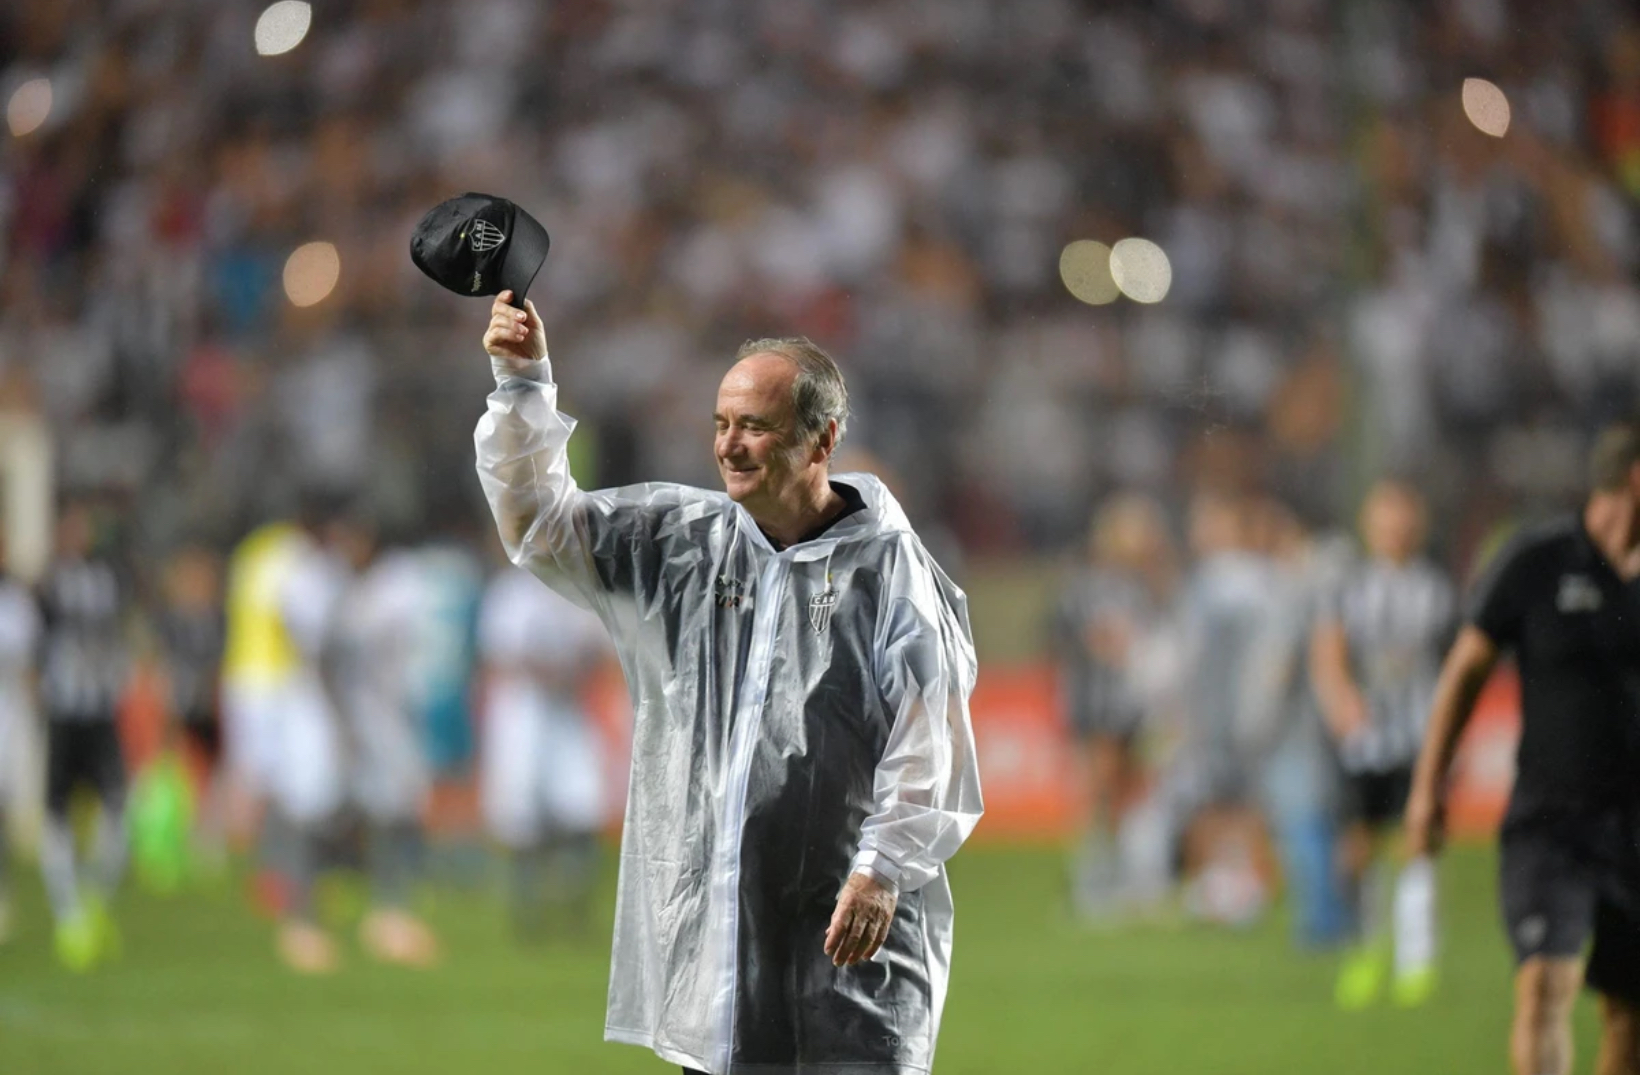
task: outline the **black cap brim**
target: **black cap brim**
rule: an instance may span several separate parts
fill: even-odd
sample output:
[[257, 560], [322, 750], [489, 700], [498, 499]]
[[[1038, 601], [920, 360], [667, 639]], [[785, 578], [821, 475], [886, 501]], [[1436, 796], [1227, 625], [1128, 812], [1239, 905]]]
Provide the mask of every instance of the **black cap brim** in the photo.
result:
[[533, 282], [547, 258], [550, 246], [550, 238], [545, 228], [522, 208], [514, 204], [515, 215], [513, 229], [501, 272], [501, 289], [513, 291], [513, 305], [522, 307]]

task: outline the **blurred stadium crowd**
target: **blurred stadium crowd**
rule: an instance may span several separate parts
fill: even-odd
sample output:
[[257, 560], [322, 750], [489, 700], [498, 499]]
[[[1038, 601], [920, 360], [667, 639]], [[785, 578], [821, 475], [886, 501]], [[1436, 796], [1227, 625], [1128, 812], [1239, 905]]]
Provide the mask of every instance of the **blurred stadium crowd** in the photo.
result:
[[[977, 554], [1061, 548], [1111, 488], [1145, 488], [1177, 508], [1193, 486], [1265, 487], [1323, 519], [1344, 517], [1366, 474], [1414, 465], [1437, 492], [1444, 533], [1463, 534], [1522, 503], [1575, 490], [1577, 449], [1591, 418], [1633, 402], [1640, 352], [1632, 199], [1640, 189], [1640, 32], [1627, 5], [1469, 1], [1418, 8], [1361, 2], [1188, 0], [1081, 7], [1064, 1], [654, 3], [368, 0], [322, 4], [307, 39], [283, 56], [256, 55], [254, 3], [21, 0], [0, 16], [0, 90], [48, 79], [49, 110], [36, 129], [6, 138], [1, 173], [4, 399], [50, 419], [66, 487], [115, 489], [128, 499], [132, 542], [151, 551], [199, 534], [221, 543], [308, 485], [368, 489], [388, 521], [415, 529], [472, 502], [467, 443], [485, 376], [472, 335], [480, 312], [428, 285], [405, 256], [409, 228], [425, 209], [460, 189], [495, 190], [532, 209], [556, 239], [538, 295], [600, 485], [654, 477], [710, 482], [702, 415], [732, 346], [775, 329], [809, 334], [844, 357], [861, 413], [858, 442], [908, 482], [911, 514]], [[1054, 269], [1066, 242], [1146, 235], [1167, 251], [1176, 284], [1163, 303], [1089, 309], [1070, 300]], [[341, 265], [334, 293], [306, 309], [290, 304], [280, 283], [287, 254], [309, 240], [334, 243]], [[1457, 71], [1495, 78], [1518, 113], [1506, 140], [1484, 137], [1461, 114]]]
[[[897, 482], [913, 520], [955, 559], [1078, 553], [1093, 513], [1100, 600], [1122, 600], [1118, 646], [1090, 608], [1063, 610], [1071, 665], [1122, 654], [1120, 678], [1175, 671], [1126, 667], [1140, 621], [1179, 627], [1178, 653], [1210, 626], [1243, 642], [1281, 633], [1289, 670], [1304, 665], [1323, 560], [1310, 535], [1349, 525], [1372, 478], [1410, 475], [1429, 497], [1438, 560], [1460, 570], [1498, 522], [1568, 504], [1582, 491], [1584, 442], [1600, 420], [1632, 411], [1640, 391], [1640, 231], [1640, 23], [1629, 4], [1467, 0], [1434, 6], [1310, 0], [1177, 0], [1080, 5], [1064, 0], [693, 0], [689, 2], [341, 0], [316, 6], [307, 39], [279, 56], [253, 48], [260, 3], [190, 0], [17, 0], [0, 11], [0, 86], [10, 128], [0, 147], [0, 408], [43, 418], [55, 447], [55, 488], [98, 509], [103, 540], [152, 653], [167, 653], [163, 623], [179, 600], [220, 611], [220, 588], [187, 582], [190, 562], [215, 565], [259, 523], [293, 516], [311, 493], [362, 504], [391, 546], [443, 550], [476, 592], [486, 540], [469, 444], [489, 376], [478, 347], [483, 309], [432, 287], [409, 263], [407, 237], [423, 211], [460, 190], [488, 190], [520, 202], [553, 232], [553, 252], [535, 289], [579, 436], [584, 484], [666, 479], [712, 485], [708, 405], [732, 349], [746, 337], [804, 332], [839, 355], [852, 383], [859, 451]], [[1272, 759], [1283, 735], [1312, 737], [1281, 775], [1205, 773], [1215, 750], [1179, 752], [1190, 811], [1222, 805], [1204, 840], [1234, 849], [1250, 783], [1313, 805], [1329, 795], [1311, 716], [1257, 734]], [[1174, 283], [1163, 301], [1088, 307], [1069, 296], [1056, 268], [1067, 242], [1138, 235], [1166, 251]], [[1488, 138], [1463, 114], [1459, 81], [1490, 77], [1514, 103], [1508, 137]], [[1258, 683], [1206, 686], [1186, 737], [1241, 736], [1237, 715], [1205, 716]], [[1262, 905], [1235, 861], [1203, 906], [1231, 921]], [[316, 289], [286, 258], [307, 242], [332, 243], [340, 271]], [[1107, 854], [1079, 865], [1078, 899], [1101, 908], [1112, 893]], [[1346, 907], [1308, 925], [1317, 941], [1344, 935]], [[1141, 838], [1125, 889], [1172, 868], [1146, 866]]]

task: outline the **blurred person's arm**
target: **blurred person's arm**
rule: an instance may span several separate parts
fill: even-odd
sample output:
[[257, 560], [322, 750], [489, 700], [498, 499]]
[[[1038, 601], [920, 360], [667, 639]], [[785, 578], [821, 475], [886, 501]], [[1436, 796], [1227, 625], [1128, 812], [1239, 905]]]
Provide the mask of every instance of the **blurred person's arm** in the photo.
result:
[[1342, 744], [1364, 731], [1368, 724], [1366, 704], [1350, 666], [1348, 638], [1341, 620], [1328, 616], [1319, 620], [1310, 636], [1309, 661], [1312, 685], [1324, 719], [1335, 740]]
[[1408, 854], [1416, 856], [1438, 852], [1443, 834], [1446, 782], [1458, 742], [1498, 658], [1500, 649], [1480, 627], [1464, 626], [1444, 663], [1437, 685], [1424, 742], [1417, 761], [1405, 821]]
[[1476, 590], [1468, 623], [1461, 628], [1441, 671], [1422, 748], [1415, 769], [1405, 817], [1407, 852], [1415, 856], [1438, 851], [1443, 833], [1446, 781], [1461, 734], [1502, 650], [1514, 646], [1519, 639], [1531, 594], [1541, 573], [1530, 561], [1531, 542], [1517, 543], [1497, 555]]

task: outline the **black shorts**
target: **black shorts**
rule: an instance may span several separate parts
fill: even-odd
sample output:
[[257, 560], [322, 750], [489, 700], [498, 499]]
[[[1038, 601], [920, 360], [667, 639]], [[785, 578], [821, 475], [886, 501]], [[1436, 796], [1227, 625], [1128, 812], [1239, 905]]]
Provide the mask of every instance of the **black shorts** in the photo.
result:
[[1125, 743], [1130, 742], [1136, 737], [1144, 716], [1143, 711], [1136, 707], [1099, 707], [1080, 705], [1068, 709], [1070, 730], [1076, 740], [1083, 742], [1096, 738], [1106, 738], [1115, 739]]
[[219, 763], [222, 751], [222, 743], [220, 725], [215, 714], [211, 712], [185, 714], [180, 722], [182, 731], [186, 739], [200, 755], [210, 768], [214, 768]]
[[1378, 772], [1345, 773], [1343, 793], [1344, 821], [1364, 824], [1376, 828], [1391, 825], [1403, 816], [1410, 791], [1412, 773], [1410, 768]]
[[115, 809], [123, 805], [126, 782], [125, 765], [116, 727], [112, 719], [81, 720], [71, 719], [48, 720], [47, 807], [57, 817], [66, 814], [74, 789], [83, 783], [91, 786], [105, 806]]
[[1640, 1003], [1640, 852], [1634, 844], [1640, 835], [1636, 817], [1613, 813], [1576, 821], [1532, 822], [1506, 825], [1501, 842], [1500, 895], [1504, 920], [1518, 963], [1535, 956], [1577, 958], [1592, 938], [1585, 975], [1589, 987], [1605, 995]]

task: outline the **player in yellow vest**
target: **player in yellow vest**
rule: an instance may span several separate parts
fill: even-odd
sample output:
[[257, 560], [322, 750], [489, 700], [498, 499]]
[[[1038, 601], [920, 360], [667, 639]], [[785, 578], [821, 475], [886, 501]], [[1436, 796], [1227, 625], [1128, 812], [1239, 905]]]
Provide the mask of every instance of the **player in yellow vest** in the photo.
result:
[[249, 533], [234, 549], [228, 567], [226, 636], [222, 670], [224, 727], [228, 761], [237, 785], [258, 802], [266, 793], [276, 759], [276, 726], [279, 697], [299, 664], [298, 654], [285, 628], [280, 606], [282, 585], [307, 539], [299, 527], [288, 522], [270, 522]]

